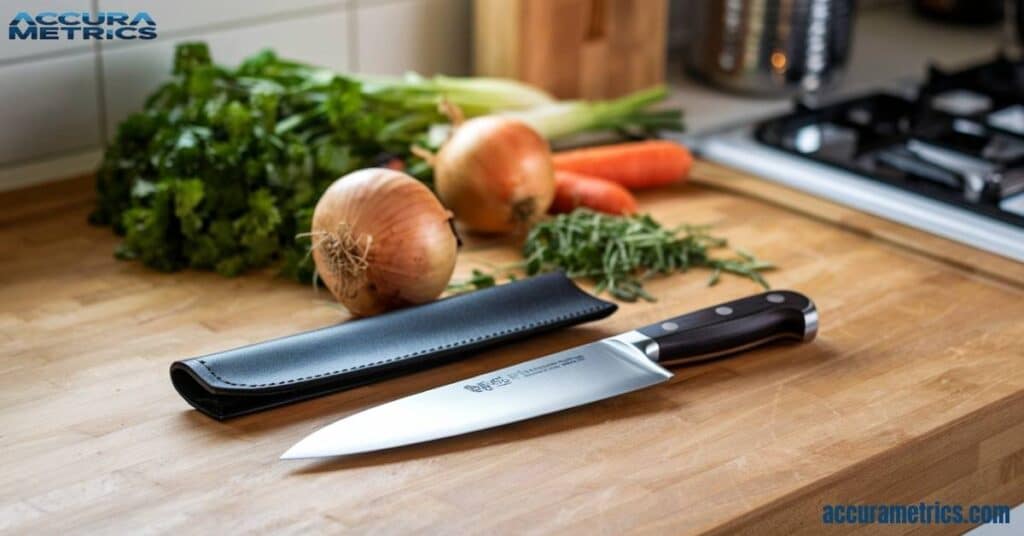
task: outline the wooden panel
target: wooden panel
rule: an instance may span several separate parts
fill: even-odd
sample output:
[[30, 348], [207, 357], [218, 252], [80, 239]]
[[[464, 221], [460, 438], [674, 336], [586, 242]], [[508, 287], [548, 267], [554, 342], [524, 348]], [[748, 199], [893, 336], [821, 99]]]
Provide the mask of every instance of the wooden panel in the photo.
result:
[[608, 8], [610, 21], [608, 37], [608, 55], [602, 61], [607, 67], [608, 89], [602, 92], [592, 92], [585, 84], [581, 89], [585, 98], [618, 96], [663, 82], [665, 78], [667, 43], [668, 2], [659, 0], [641, 0], [644, 8], [638, 8], [636, 1], [608, 0]]
[[522, 80], [546, 89], [559, 98], [571, 98], [579, 95], [579, 66], [582, 56], [583, 40], [587, 30], [590, 14], [591, 0], [548, 0], [539, 2], [535, 0], [523, 0], [518, 46], [519, 50], [519, 64], [516, 70]]
[[668, 5], [666, 0], [476, 0], [475, 61], [477, 74], [518, 78], [541, 87], [561, 98], [609, 98], [664, 82]]
[[517, 0], [474, 0], [473, 10], [474, 22], [473, 30], [474, 48], [474, 71], [479, 74], [490, 73], [496, 75], [500, 74], [514, 78], [518, 77], [519, 54], [518, 39], [520, 29], [521, 5]]
[[[198, 415], [172, 390], [167, 371], [170, 361], [325, 325], [347, 318], [324, 294], [262, 273], [227, 279], [205, 272], [156, 273], [110, 257], [117, 237], [83, 223], [92, 203], [82, 182], [60, 185], [65, 201], [54, 205], [50, 186], [0, 197], [0, 232], [0, 424], [0, 532], [160, 532], [547, 533], [820, 533], [821, 503], [940, 500], [944, 502], [1024, 502], [1024, 290], [910, 251], [743, 195], [692, 185], [643, 193], [640, 205], [666, 223], [714, 223], [717, 233], [781, 266], [769, 279], [776, 287], [799, 289], [815, 299], [821, 314], [821, 335], [812, 345], [776, 345], [729, 359], [683, 369], [666, 385], [507, 427], [398, 450], [323, 462], [279, 463], [277, 456], [303, 435], [359, 409], [759, 290], [752, 282], [729, 276], [710, 289], [702, 270], [649, 282], [658, 302], [626, 304], [608, 319], [529, 340], [425, 372], [222, 423]], [[518, 258], [514, 243], [472, 238], [460, 258], [457, 273]], [[876, 527], [829, 527], [836, 533], [872, 532]], [[891, 532], [910, 532], [916, 527], [904, 524]]]

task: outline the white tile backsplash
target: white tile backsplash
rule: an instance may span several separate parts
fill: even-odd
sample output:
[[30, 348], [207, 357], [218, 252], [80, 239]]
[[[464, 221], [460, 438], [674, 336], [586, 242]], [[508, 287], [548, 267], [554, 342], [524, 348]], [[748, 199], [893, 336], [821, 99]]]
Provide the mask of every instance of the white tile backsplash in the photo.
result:
[[235, 66], [243, 59], [264, 48], [272, 48], [282, 57], [319, 65], [340, 71], [348, 70], [348, 44], [347, 11], [341, 10], [330, 13], [209, 33], [145, 43], [137, 43], [103, 51], [103, 75], [105, 84], [108, 137], [112, 137], [119, 122], [132, 112], [140, 110], [146, 97], [170, 77], [175, 44], [185, 41], [202, 40], [208, 43], [214, 62], [228, 66]]
[[158, 31], [169, 35], [216, 25], [236, 24], [240, 21], [274, 22], [275, 16], [282, 19], [311, 8], [324, 7], [341, 7], [350, 0], [163, 0], [97, 0], [100, 10], [129, 12], [146, 11], [157, 21]]
[[4, 102], [0, 116], [4, 128], [0, 129], [0, 165], [18, 163], [33, 159], [98, 146], [100, 141], [98, 125], [98, 108], [95, 57], [92, 53], [80, 53], [44, 60], [9, 64], [0, 67], [0, 102]]
[[358, 0], [356, 15], [357, 38], [356, 45], [356, 67], [359, 72], [373, 74], [400, 74], [412, 70], [428, 75], [440, 73], [452, 75], [469, 74], [471, 58], [471, 31], [470, 0]]
[[[151, 41], [113, 41], [96, 44], [83, 41], [5, 41], [0, 46], [0, 100], [17, 105], [0, 107], [0, 122], [19, 126], [0, 133], [0, 191], [48, 178], [57, 179], [93, 169], [104, 131], [112, 137], [119, 122], [131, 112], [140, 109], [146, 96], [169, 78], [175, 43], [200, 39], [209, 43], [215, 62], [233, 66], [247, 56], [270, 46], [280, 55], [342, 71], [356, 70], [375, 74], [398, 74], [411, 70], [426, 74], [468, 74], [471, 65], [471, 0], [174, 0], [48, 0], [14, 7], [30, 11], [91, 11], [94, 4], [99, 11], [147, 12], [158, 22], [158, 39]], [[12, 10], [0, 16], [13, 16], [17, 11]]]

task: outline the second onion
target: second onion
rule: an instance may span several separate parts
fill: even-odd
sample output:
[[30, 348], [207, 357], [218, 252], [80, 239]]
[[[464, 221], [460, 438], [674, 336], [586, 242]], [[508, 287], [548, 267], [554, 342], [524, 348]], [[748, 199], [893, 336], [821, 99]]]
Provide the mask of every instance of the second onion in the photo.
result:
[[545, 214], [554, 197], [555, 191], [554, 171], [550, 149], [546, 140], [525, 123], [514, 119], [494, 116], [485, 116], [472, 119], [456, 126], [453, 134], [433, 159], [436, 191], [443, 204], [452, 210], [458, 220], [470, 230], [492, 233], [522, 231]]

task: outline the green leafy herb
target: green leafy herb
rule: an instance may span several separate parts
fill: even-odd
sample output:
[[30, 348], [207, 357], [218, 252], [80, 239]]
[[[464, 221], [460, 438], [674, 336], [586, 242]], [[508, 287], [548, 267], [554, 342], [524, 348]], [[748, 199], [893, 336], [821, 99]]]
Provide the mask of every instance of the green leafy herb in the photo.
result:
[[691, 267], [711, 268], [710, 285], [717, 283], [723, 271], [752, 279], [765, 288], [770, 287], [760, 272], [774, 268], [771, 264], [757, 259], [749, 253], [738, 251], [736, 258], [720, 258], [711, 256], [711, 250], [727, 246], [725, 239], [712, 237], [707, 226], [683, 226], [668, 230], [648, 215], [626, 217], [606, 215], [578, 208], [572, 213], [557, 216], [534, 226], [523, 245], [524, 267], [529, 275], [563, 269], [570, 277], [591, 279], [597, 283], [597, 292], [607, 291], [619, 300], [634, 301], [638, 298], [653, 301], [653, 297], [644, 290], [643, 281], [653, 276], [687, 271]]

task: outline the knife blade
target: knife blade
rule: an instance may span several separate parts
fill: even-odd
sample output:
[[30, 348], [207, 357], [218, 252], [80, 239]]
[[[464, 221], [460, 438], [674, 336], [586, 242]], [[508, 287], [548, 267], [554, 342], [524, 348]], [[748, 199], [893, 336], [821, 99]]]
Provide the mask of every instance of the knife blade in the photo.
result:
[[678, 316], [634, 330], [402, 398], [346, 417], [307, 436], [283, 454], [282, 459], [318, 458], [362, 453], [414, 444], [491, 428], [575, 407], [666, 382], [674, 375], [664, 367], [683, 365], [732, 354], [782, 337], [810, 342], [817, 334], [818, 314], [813, 301], [793, 291], [771, 291]]

